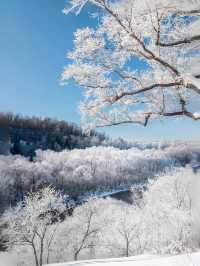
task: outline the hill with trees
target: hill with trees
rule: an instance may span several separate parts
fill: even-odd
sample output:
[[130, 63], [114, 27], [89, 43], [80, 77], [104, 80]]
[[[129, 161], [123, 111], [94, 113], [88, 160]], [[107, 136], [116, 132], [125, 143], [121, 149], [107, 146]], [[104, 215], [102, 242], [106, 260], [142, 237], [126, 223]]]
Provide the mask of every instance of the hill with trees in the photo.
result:
[[0, 113], [0, 139], [1, 143], [0, 154], [8, 154], [9, 152], [14, 155], [19, 154], [27, 157], [34, 158], [36, 149], [60, 151], [66, 149], [83, 148], [100, 145], [104, 141], [106, 140], [106, 135], [92, 131], [91, 131], [89, 136], [79, 127], [75, 123], [71, 123], [64, 121], [59, 121], [56, 119], [46, 118], [30, 117], [18, 115], [15, 115], [11, 113]]

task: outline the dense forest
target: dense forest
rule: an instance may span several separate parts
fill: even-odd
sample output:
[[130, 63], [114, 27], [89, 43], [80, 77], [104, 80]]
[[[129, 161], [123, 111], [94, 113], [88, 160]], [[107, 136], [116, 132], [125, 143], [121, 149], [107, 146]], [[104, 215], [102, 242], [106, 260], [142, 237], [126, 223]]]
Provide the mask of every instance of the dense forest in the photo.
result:
[[194, 167], [200, 164], [200, 145], [182, 144], [176, 144], [164, 149], [147, 149], [143, 150], [135, 148], [124, 150], [112, 147], [92, 147], [84, 149], [65, 150], [60, 152], [36, 150], [36, 155], [32, 161], [23, 156], [19, 155], [0, 156], [0, 213], [9, 206], [14, 206], [20, 201], [30, 192], [35, 192], [47, 186], [52, 186], [66, 195], [70, 198], [78, 202], [101, 194], [125, 189], [129, 189], [136, 184], [143, 184], [147, 182], [151, 179], [155, 179], [157, 175], [167, 172], [173, 168], [179, 168], [188, 165]]
[[[0, 222], [3, 226], [1, 240], [8, 252], [9, 256], [15, 255], [17, 265], [24, 266], [30, 266], [47, 264], [57, 262], [65, 262], [75, 260], [93, 259], [131, 256], [145, 254], [161, 254], [166, 255], [173, 254], [185, 253], [189, 254], [198, 250], [200, 246], [199, 229], [199, 173], [196, 174], [188, 167], [174, 170], [161, 174], [148, 183], [138, 204], [129, 204], [109, 198], [90, 198], [83, 204], [78, 205], [74, 210], [71, 215], [66, 214], [63, 219], [63, 213], [67, 212], [70, 205], [66, 205], [66, 194], [60, 193], [57, 189], [48, 186], [29, 194], [15, 206], [7, 208], [1, 217]], [[24, 167], [23, 181], [26, 181], [25, 175], [28, 165]], [[70, 180], [65, 179], [64, 182], [70, 184]], [[10, 184], [16, 180], [10, 178]], [[40, 163], [45, 166], [46, 160]], [[79, 183], [79, 175], [75, 182]], [[41, 264], [36, 263], [40, 258]], [[132, 172], [132, 180], [135, 176]], [[37, 179], [38, 184], [41, 180]]]
[[27, 117], [19, 115], [15, 115], [11, 113], [0, 113], [0, 139], [1, 143], [0, 154], [5, 154], [9, 153], [14, 154], [19, 154], [24, 156], [34, 158], [36, 149], [60, 151], [66, 149], [83, 148], [93, 146], [97, 146], [106, 141], [106, 135], [92, 131], [91, 131], [89, 136], [79, 127], [73, 123], [69, 123], [65, 121], [59, 121], [55, 119], [47, 118]]
[[36, 150], [46, 150], [61, 151], [66, 149], [70, 150], [75, 149], [82, 149], [94, 146], [115, 147], [123, 150], [133, 148], [137, 148], [141, 150], [157, 148], [155, 149], [165, 149], [173, 144], [169, 142], [147, 142], [149, 143], [134, 141], [128, 141], [121, 138], [115, 139], [113, 140], [104, 134], [93, 130], [88, 134], [80, 127], [75, 124], [64, 121], [60, 121], [56, 119], [49, 118], [27, 117], [28, 116], [15, 115], [11, 113], [2, 113], [0, 115], [0, 154], [6, 155], [10, 154], [15, 155], [19, 154], [28, 157], [32, 160], [36, 154]]

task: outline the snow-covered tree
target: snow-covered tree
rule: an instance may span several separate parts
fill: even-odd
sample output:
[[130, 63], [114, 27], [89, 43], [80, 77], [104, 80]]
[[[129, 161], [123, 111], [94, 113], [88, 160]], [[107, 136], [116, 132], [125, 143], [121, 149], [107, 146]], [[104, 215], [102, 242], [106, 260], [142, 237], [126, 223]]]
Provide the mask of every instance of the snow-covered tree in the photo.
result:
[[180, 117], [185, 116], [195, 120], [200, 119], [200, 111], [199, 107], [200, 97], [200, 0], [153, 0], [149, 1], [143, 0], [71, 0], [69, 5], [64, 9], [64, 13], [74, 12], [78, 14], [87, 3], [95, 5], [97, 12], [92, 16], [98, 18], [97, 26], [93, 28], [87, 27], [76, 31], [74, 39], [74, 50], [67, 56], [73, 62], [66, 67], [62, 75], [62, 80], [64, 84], [71, 78], [80, 86], [84, 87], [85, 100], [80, 107], [83, 114], [83, 120], [89, 128], [116, 125], [123, 123], [137, 123], [145, 125], [152, 119], [163, 117]]
[[[126, 257], [137, 254], [141, 254], [143, 251], [142, 246], [142, 242], [141, 240], [143, 235], [142, 228], [143, 222], [141, 218], [141, 212], [140, 208], [135, 208], [131, 205], [124, 203], [111, 202], [107, 201], [108, 208], [106, 220], [107, 227], [104, 228], [102, 236], [102, 243], [104, 244], [104, 248], [107, 249], [107, 255], [114, 257], [119, 257], [126, 256]], [[109, 211], [109, 217], [107, 216]]]
[[87, 250], [92, 250], [95, 245], [97, 235], [100, 230], [101, 226], [96, 219], [97, 211], [97, 210], [94, 203], [89, 203], [79, 208], [75, 209], [73, 222], [72, 227], [75, 227], [73, 231], [73, 249], [72, 247], [73, 252], [74, 260], [77, 260], [82, 251]]
[[144, 238], [146, 242], [144, 250], [159, 254], [163, 253], [166, 254], [172, 253], [171, 254], [177, 253], [190, 252], [198, 248], [198, 246], [195, 242], [199, 239], [199, 233], [197, 227], [193, 224], [198, 224], [199, 220], [196, 216], [199, 211], [199, 199], [197, 195], [197, 191], [195, 192], [194, 187], [198, 187], [199, 192], [199, 174], [194, 174], [188, 167], [187, 169], [172, 172], [159, 177], [153, 184], [150, 184], [148, 189], [144, 194], [144, 206], [143, 210], [144, 216], [143, 225], [144, 231], [143, 229]]
[[52, 242], [55, 235], [58, 224], [60, 220], [61, 215], [65, 212], [66, 208], [62, 197], [51, 187], [47, 187], [40, 191], [35, 193], [30, 194], [26, 197], [24, 201], [19, 203], [17, 206], [6, 211], [3, 216], [1, 222], [6, 225], [5, 235], [8, 237], [8, 241], [9, 247], [19, 246], [20, 247], [28, 247], [33, 253], [34, 258], [35, 262], [35, 266], [42, 266], [44, 262], [48, 263], [49, 255], [49, 250]]
[[101, 220], [104, 218], [103, 211], [103, 207], [105, 210], [105, 205], [103, 200], [93, 199], [75, 208], [73, 214], [64, 221], [59, 227], [58, 233], [53, 243], [52, 247], [54, 254], [54, 261], [65, 261], [83, 259], [95, 257], [95, 250], [98, 250], [100, 244], [98, 240], [99, 239], [99, 235], [104, 225]]

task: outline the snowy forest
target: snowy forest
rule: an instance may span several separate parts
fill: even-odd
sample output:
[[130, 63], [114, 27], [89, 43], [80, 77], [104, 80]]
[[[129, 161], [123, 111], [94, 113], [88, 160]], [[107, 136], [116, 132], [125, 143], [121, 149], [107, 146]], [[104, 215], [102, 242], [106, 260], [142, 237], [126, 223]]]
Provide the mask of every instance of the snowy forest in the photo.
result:
[[18, 265], [43, 265], [44, 263], [61, 262], [84, 259], [131, 256], [147, 252], [155, 254], [173, 254], [196, 251], [200, 248], [199, 227], [199, 216], [200, 210], [198, 193], [199, 193], [200, 144], [181, 142], [144, 149], [135, 148], [123, 149], [102, 146], [83, 149], [64, 150], [60, 152], [36, 150], [36, 155], [32, 161], [20, 155], [0, 155], [0, 166], [1, 240], [0, 244], [1, 250], [10, 254], [15, 254]]
[[[82, 96], [79, 106], [83, 128], [77, 124], [50, 118], [30, 117], [6, 112], [0, 112], [0, 266], [1, 256], [5, 256], [4, 266], [10, 265], [5, 260], [13, 260], [12, 266], [40, 266], [56, 263], [64, 263], [80, 261], [150, 255], [155, 256], [170, 256], [200, 252], [200, 144], [199, 133], [189, 126], [200, 122], [200, 0], [192, 0], [70, 0], [63, 9], [62, 15], [71, 21], [72, 17], [77, 19], [87, 9], [87, 14], [93, 22], [87, 26], [81, 26], [74, 31], [73, 45], [67, 55], [67, 61], [60, 78], [61, 85], [81, 89]], [[102, 128], [117, 128], [127, 123], [148, 130], [161, 121], [165, 121], [169, 125], [170, 121], [180, 121], [186, 125], [187, 131], [181, 132], [179, 141], [168, 139], [169, 129], [160, 132], [160, 140], [154, 141], [149, 140], [143, 141], [136, 138], [133, 131], [128, 141], [120, 136], [115, 139], [104, 133]], [[192, 134], [199, 137], [194, 141]]]

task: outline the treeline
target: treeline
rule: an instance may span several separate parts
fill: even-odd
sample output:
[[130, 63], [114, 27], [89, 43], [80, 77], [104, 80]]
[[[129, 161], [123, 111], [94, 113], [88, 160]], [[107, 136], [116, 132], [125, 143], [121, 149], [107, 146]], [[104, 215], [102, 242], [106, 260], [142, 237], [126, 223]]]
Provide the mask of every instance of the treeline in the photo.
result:
[[8, 154], [9, 152], [12, 154], [19, 154], [24, 156], [34, 158], [36, 149], [46, 150], [51, 149], [49, 150], [60, 151], [66, 149], [82, 148], [94, 146], [99, 146], [102, 142], [106, 141], [106, 135], [92, 131], [91, 131], [89, 136], [79, 127], [76, 124], [49, 118], [27, 117], [19, 115], [15, 115], [11, 113], [0, 113], [0, 139], [1, 143], [0, 154]]
[[158, 142], [149, 142], [129, 141], [119, 138], [113, 140], [105, 135], [104, 133], [100, 133], [92, 130], [89, 135], [85, 133], [83, 129], [75, 124], [64, 121], [60, 121], [56, 119], [49, 118], [27, 117], [28, 116], [15, 115], [12, 113], [0, 113], [0, 154], [6, 155], [10, 154], [17, 155], [17, 154], [29, 157], [32, 161], [36, 154], [36, 150], [46, 150], [61, 151], [66, 149], [70, 150], [75, 149], [82, 149], [94, 146], [102, 146], [107, 147], [111, 146], [123, 150], [134, 148], [142, 150], [149, 149], [165, 149], [173, 145], [173, 143], [164, 141]]

